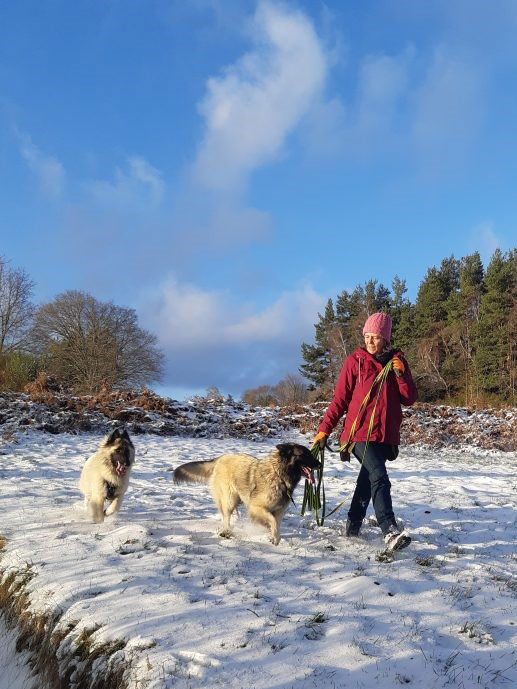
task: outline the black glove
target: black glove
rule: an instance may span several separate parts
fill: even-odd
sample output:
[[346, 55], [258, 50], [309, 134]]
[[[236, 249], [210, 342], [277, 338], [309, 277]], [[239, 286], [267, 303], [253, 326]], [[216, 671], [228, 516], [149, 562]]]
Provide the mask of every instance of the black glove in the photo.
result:
[[350, 462], [350, 452], [345, 450], [341, 450], [339, 454], [340, 454], [340, 460], [343, 462]]

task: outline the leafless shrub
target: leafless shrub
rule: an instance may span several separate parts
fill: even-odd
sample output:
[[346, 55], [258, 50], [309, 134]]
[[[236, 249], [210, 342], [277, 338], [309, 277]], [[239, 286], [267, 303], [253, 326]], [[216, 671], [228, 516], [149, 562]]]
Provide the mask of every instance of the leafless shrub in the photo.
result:
[[213, 385], [208, 387], [206, 391], [205, 398], [206, 400], [211, 401], [220, 402], [224, 401], [224, 396], [219, 390], [217, 386]]

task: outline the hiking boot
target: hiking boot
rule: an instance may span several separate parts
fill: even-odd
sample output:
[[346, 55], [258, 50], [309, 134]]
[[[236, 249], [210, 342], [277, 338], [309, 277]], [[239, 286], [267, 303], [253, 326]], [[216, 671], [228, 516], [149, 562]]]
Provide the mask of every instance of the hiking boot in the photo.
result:
[[390, 552], [400, 550], [408, 546], [411, 542], [411, 538], [406, 531], [401, 531], [396, 525], [392, 525], [384, 536], [385, 550]]
[[359, 537], [359, 532], [363, 521], [358, 522], [354, 522], [347, 518], [345, 529], [345, 537]]

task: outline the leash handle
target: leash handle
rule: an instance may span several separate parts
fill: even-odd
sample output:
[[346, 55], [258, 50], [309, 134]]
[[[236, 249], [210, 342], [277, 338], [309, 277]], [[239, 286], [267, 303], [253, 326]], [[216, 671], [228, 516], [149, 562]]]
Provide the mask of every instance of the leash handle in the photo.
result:
[[315, 486], [309, 481], [305, 479], [305, 488], [301, 511], [302, 517], [306, 510], [314, 511], [317, 525], [322, 526], [325, 520], [326, 504], [326, 498], [323, 478], [324, 462], [325, 447], [320, 445], [319, 443], [315, 443], [311, 448], [311, 452], [315, 458], [319, 460], [321, 466], [317, 471], [317, 481]]

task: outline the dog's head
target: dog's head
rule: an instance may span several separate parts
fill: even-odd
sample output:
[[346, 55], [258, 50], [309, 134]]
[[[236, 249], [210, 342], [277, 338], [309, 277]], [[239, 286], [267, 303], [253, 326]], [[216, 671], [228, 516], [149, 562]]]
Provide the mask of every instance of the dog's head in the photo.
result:
[[103, 442], [103, 447], [109, 451], [109, 459], [114, 473], [121, 477], [125, 475], [132, 465], [134, 461], [135, 453], [134, 447], [126, 430], [115, 429]]
[[286, 464], [289, 472], [299, 481], [303, 474], [309, 481], [313, 481], [313, 471], [321, 467], [320, 463], [306, 447], [302, 445], [293, 443], [284, 443], [276, 446], [280, 457]]

